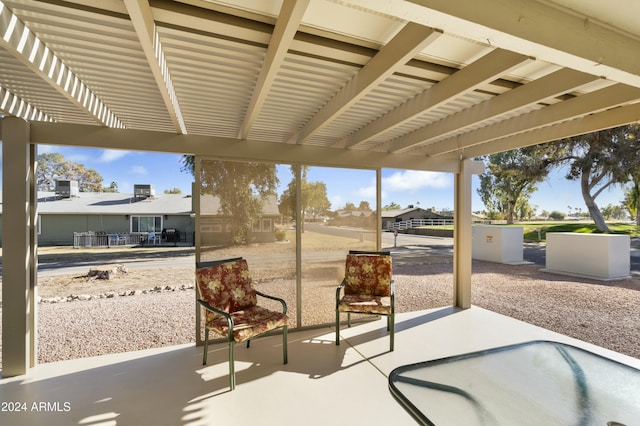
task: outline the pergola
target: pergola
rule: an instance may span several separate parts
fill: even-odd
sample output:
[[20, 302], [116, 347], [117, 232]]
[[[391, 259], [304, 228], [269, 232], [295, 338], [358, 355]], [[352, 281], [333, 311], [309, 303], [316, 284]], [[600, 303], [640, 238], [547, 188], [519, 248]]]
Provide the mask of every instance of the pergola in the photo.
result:
[[66, 1], [0, 0], [0, 128], [3, 162], [3, 377], [23, 374], [36, 363], [36, 337], [37, 237], [34, 224], [37, 212], [34, 177], [37, 144], [66, 145], [214, 156], [218, 158], [377, 170], [379, 192], [382, 167], [455, 173], [454, 305], [463, 308], [471, 306], [471, 176], [483, 169], [475, 157], [640, 121], [640, 3], [634, 0], [491, 0], [458, 1], [422, 0], [239, 0], [217, 1], [191, 0], [76, 0]]

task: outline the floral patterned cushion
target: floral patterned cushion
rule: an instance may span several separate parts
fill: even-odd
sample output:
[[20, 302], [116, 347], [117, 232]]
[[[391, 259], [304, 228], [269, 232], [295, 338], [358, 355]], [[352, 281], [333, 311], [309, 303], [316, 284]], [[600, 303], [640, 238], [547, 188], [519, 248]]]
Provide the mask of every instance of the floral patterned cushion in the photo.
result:
[[[234, 323], [233, 334], [234, 340], [239, 343], [270, 330], [286, 325], [288, 320], [285, 314], [273, 311], [257, 306], [253, 306], [244, 310], [236, 311], [231, 314]], [[207, 310], [206, 326], [211, 330], [220, 335], [226, 336], [229, 328], [227, 320], [223, 317]]]
[[382, 296], [387, 297], [391, 295], [391, 287], [392, 265], [391, 256], [387, 255], [348, 254], [346, 260], [345, 279], [346, 283], [344, 289], [345, 295]]
[[247, 263], [245, 259], [238, 259], [233, 261], [211, 266], [196, 269], [196, 274], [197, 284], [200, 292], [200, 296], [205, 302], [218, 309], [231, 313], [256, 306], [257, 300], [256, 293], [252, 286]]
[[391, 314], [391, 298], [387, 297], [363, 295], [344, 295], [338, 304], [338, 310], [341, 312], [356, 312], [389, 315]]

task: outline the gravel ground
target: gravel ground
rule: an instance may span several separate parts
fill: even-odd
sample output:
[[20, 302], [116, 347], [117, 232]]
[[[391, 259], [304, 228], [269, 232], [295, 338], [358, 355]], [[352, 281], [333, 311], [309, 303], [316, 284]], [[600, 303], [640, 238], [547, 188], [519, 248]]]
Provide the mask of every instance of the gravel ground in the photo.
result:
[[[487, 262], [473, 261], [472, 304], [640, 359], [640, 282], [636, 279], [621, 280], [606, 283], [551, 274], [540, 271], [540, 265], [511, 266]], [[39, 358], [40, 363], [194, 342], [195, 314], [193, 289], [59, 303], [42, 303], [38, 304]], [[452, 266], [450, 257], [432, 257], [428, 263], [394, 262], [397, 312], [406, 312], [450, 305], [452, 298]], [[335, 285], [313, 280], [304, 281], [303, 300], [319, 300], [323, 302], [303, 307], [303, 325], [333, 321]], [[284, 297], [289, 301], [291, 318], [295, 318], [293, 287], [290, 282], [276, 280], [259, 286], [262, 291]], [[172, 268], [171, 272], [147, 271], [161, 278], [162, 283], [175, 281], [171, 277], [193, 277], [193, 268]]]

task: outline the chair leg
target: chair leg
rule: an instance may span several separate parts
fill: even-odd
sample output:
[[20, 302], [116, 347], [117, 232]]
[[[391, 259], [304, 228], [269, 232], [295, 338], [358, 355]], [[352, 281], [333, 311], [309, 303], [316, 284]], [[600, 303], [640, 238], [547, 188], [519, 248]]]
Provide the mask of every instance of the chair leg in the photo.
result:
[[396, 315], [392, 314], [388, 316], [389, 321], [388, 322], [390, 330], [390, 351], [394, 351], [394, 342], [395, 322], [395, 316]]
[[288, 363], [288, 350], [287, 346], [288, 338], [287, 336], [288, 332], [288, 326], [285, 325], [283, 329], [283, 363], [286, 364]]
[[340, 315], [338, 309], [336, 309], [336, 345], [340, 345]]
[[251, 339], [247, 340], [247, 344], [246, 345], [247, 349], [250, 348], [250, 340]]
[[234, 360], [234, 351], [235, 341], [230, 341], [229, 344], [229, 364], [230, 386], [230, 390], [234, 390], [235, 389], [236, 381], [235, 375]]
[[351, 314], [352, 313], [348, 312], [348, 319], [347, 321], [348, 327], [351, 327]]
[[205, 328], [204, 346], [203, 349], [203, 365], [206, 365], [207, 361], [208, 347], [208, 342], [209, 332], [208, 328]]

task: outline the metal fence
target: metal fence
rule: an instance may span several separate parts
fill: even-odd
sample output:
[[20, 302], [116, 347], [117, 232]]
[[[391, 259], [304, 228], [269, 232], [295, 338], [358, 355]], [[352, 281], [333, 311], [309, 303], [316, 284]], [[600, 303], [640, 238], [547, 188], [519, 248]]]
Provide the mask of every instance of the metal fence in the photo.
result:
[[[138, 245], [148, 241], [151, 243], [149, 237], [149, 233], [117, 233], [95, 232], [74, 232], [74, 248], [99, 247], [125, 246], [130, 245]], [[160, 241], [160, 233], [153, 233], [157, 235], [157, 241]], [[156, 239], [154, 238], [153, 241], [155, 244]]]
[[447, 218], [448, 219], [413, 219], [405, 221], [391, 223], [387, 225], [387, 230], [393, 231], [398, 230], [403, 230], [413, 228], [428, 226], [438, 226], [453, 225], [455, 220]]

